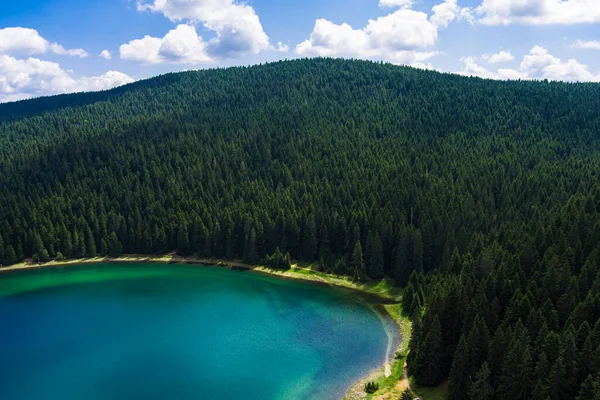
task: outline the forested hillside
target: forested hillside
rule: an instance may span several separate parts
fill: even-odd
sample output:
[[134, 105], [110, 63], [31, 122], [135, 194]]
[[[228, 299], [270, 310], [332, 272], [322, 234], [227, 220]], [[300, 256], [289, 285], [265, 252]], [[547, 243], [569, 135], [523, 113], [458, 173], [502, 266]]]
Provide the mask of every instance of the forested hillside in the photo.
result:
[[249, 263], [261, 262], [279, 250], [297, 260], [316, 261], [324, 269], [365, 279], [389, 276], [405, 287], [405, 309], [414, 318], [408, 369], [420, 385], [435, 385], [449, 377], [450, 399], [593, 399], [600, 386], [600, 85], [526, 81], [499, 82], [361, 61], [317, 59], [166, 75], [103, 93], [68, 95], [0, 105], [0, 259], [6, 265], [28, 258], [45, 260], [110, 254], [175, 252], [211, 257], [240, 258]]

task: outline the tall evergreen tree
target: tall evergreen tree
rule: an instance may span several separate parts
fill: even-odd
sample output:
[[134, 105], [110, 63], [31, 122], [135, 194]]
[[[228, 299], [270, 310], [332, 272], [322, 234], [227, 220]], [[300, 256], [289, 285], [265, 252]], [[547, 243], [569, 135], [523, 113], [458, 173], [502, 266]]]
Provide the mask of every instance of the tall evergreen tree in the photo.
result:
[[464, 334], [459, 341], [458, 345], [454, 354], [453, 360], [448, 382], [448, 388], [449, 392], [448, 396], [448, 400], [469, 400], [469, 387], [471, 382], [469, 370], [470, 365], [466, 339], [465, 339]]
[[431, 325], [426, 331], [425, 339], [419, 345], [416, 355], [414, 373], [416, 381], [419, 385], [430, 386], [434, 386], [440, 383], [443, 378], [443, 373], [441, 364], [442, 360], [442, 352], [443, 346], [441, 326], [439, 319], [435, 316]]
[[383, 247], [382, 242], [378, 234], [371, 229], [367, 237], [367, 242], [366, 246], [365, 255], [367, 260], [367, 264], [366, 268], [368, 276], [375, 278], [379, 278], [383, 276]]
[[188, 226], [184, 223], [179, 224], [177, 240], [177, 252], [181, 255], [185, 255], [189, 254], [189, 235], [187, 227]]
[[494, 397], [494, 391], [492, 387], [489, 382], [490, 380], [490, 371], [487, 362], [484, 362], [482, 366], [475, 376], [475, 380], [471, 386], [469, 390], [469, 400], [492, 400]]
[[352, 255], [352, 259], [351, 266], [355, 280], [362, 280], [360, 281], [366, 280], [366, 271], [363, 259], [363, 254], [361, 242], [357, 241]]
[[314, 261], [317, 253], [317, 248], [318, 244], [317, 237], [316, 225], [315, 220], [313, 215], [311, 214], [307, 219], [304, 226], [302, 243], [303, 245], [303, 259], [309, 261]]

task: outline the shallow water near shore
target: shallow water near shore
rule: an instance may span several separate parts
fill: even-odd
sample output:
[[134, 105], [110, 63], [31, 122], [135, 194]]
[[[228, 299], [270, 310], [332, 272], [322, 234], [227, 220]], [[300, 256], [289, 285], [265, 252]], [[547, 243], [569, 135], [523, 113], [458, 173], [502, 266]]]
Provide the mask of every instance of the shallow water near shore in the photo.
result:
[[200, 266], [137, 264], [96, 264], [13, 272], [0, 276], [0, 399], [7, 399], [192, 399], [340, 399], [352, 382], [384, 364], [389, 339], [382, 320], [368, 307], [351, 294], [302, 282], [279, 279], [248, 272]]

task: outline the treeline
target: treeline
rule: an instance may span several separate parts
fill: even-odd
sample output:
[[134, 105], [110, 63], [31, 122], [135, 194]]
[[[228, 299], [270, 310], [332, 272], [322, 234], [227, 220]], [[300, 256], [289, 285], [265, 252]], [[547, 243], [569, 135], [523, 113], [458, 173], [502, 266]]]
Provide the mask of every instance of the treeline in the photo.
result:
[[392, 277], [405, 288], [405, 308], [415, 320], [408, 367], [420, 385], [435, 385], [448, 378], [453, 399], [573, 399], [598, 390], [600, 318], [598, 254], [600, 250], [600, 85], [547, 82], [499, 82], [361, 61], [315, 59], [273, 63], [266, 65], [170, 74], [97, 95], [63, 96], [0, 106], [0, 261], [6, 265], [30, 258], [41, 260], [135, 253], [177, 253], [237, 259], [285, 268], [292, 259], [318, 263], [324, 270], [350, 275], [358, 279]]

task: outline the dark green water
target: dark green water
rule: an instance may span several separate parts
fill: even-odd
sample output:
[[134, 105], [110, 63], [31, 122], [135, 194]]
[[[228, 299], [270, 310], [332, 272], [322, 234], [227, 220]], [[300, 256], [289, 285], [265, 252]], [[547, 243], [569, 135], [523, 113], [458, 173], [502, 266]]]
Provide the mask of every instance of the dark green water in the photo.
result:
[[300, 282], [277, 279], [248, 272], [198, 266], [97, 264], [93, 266], [84, 266], [0, 274], [0, 399], [20, 400], [123, 399], [338, 399], [353, 381], [383, 364], [388, 340], [383, 323], [376, 314], [349, 294]]

